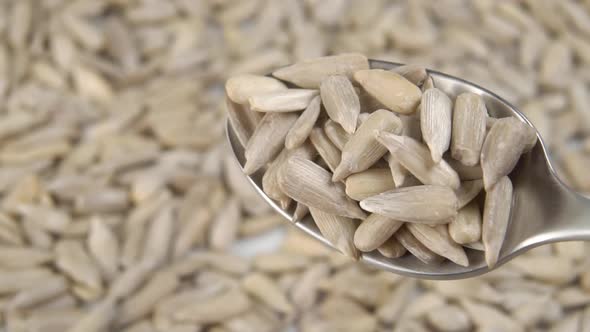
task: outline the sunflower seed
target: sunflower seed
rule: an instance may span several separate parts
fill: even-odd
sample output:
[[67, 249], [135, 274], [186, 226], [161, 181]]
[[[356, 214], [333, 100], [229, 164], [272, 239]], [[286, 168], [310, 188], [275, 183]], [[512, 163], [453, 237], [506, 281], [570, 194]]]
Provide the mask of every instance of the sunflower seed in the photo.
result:
[[291, 128], [288, 133], [285, 140], [285, 147], [288, 149], [293, 149], [302, 145], [309, 136], [319, 116], [320, 112], [321, 104], [321, 100], [319, 96], [316, 96], [310, 103], [306, 109], [305, 109]]
[[279, 153], [284, 145], [284, 140], [288, 132], [297, 119], [297, 115], [289, 113], [285, 114], [281, 113], [269, 113], [264, 116], [249, 140], [245, 151], [246, 163], [244, 166], [244, 172], [249, 175], [253, 173], [273, 160]]
[[487, 110], [485, 104], [480, 96], [472, 93], [464, 93], [455, 98], [455, 106], [453, 112], [453, 125], [451, 145], [451, 149], [452, 157], [467, 166], [474, 166], [478, 164], [482, 147], [486, 133], [486, 128]]
[[357, 229], [354, 235], [354, 244], [360, 251], [369, 252], [378, 248], [384, 244], [403, 224], [401, 221], [395, 220], [373, 213], [363, 220]]
[[311, 102], [318, 94], [318, 90], [306, 89], [286, 89], [258, 94], [251, 96], [248, 100], [251, 111], [264, 112], [290, 112], [302, 110], [308, 107]]
[[310, 135], [310, 140], [312, 144], [322, 159], [327, 164], [331, 171], [334, 171], [340, 162], [341, 160], [341, 153], [339, 149], [332, 143], [321, 128], [313, 128]]
[[309, 212], [309, 208], [305, 205], [301, 203], [297, 203], [296, 207], [293, 213], [293, 217], [292, 221], [295, 222], [303, 220], [303, 219]]
[[238, 288], [232, 288], [218, 295], [209, 298], [207, 302], [202, 301], [184, 306], [173, 313], [173, 317], [177, 320], [185, 322], [202, 323], [216, 323], [240, 314], [247, 311], [253, 305], [244, 292]]
[[253, 264], [255, 268], [263, 272], [272, 273], [282, 273], [303, 270], [308, 265], [310, 261], [308, 257], [301, 256], [297, 254], [287, 253], [269, 253], [267, 254], [262, 254], [255, 257]]
[[483, 215], [482, 239], [485, 247], [486, 261], [489, 267], [493, 267], [497, 262], [508, 226], [512, 201], [513, 186], [509, 178], [504, 176], [489, 190], [487, 191]]
[[54, 259], [54, 255], [46, 250], [42, 250], [33, 248], [22, 247], [0, 246], [0, 267], [13, 268], [21, 268], [32, 267], [52, 261]]
[[[354, 79], [372, 96], [389, 109], [400, 114], [409, 114], [415, 112], [422, 94], [418, 87], [400, 75], [393, 72], [379, 69], [373, 69], [369, 70], [359, 70], [354, 73]], [[398, 91], [394, 95], [390, 91]]]
[[351, 135], [346, 132], [341, 126], [332, 120], [328, 119], [324, 124], [323, 128], [325, 133], [331, 141], [336, 147], [342, 151], [345, 145], [349, 140]]
[[239, 104], [246, 105], [250, 97], [260, 94], [279, 91], [288, 89], [283, 83], [276, 79], [270, 77], [244, 74], [232, 77], [226, 81], [225, 88], [226, 93], [230, 100]]
[[140, 319], [149, 314], [161, 299], [171, 294], [176, 290], [180, 283], [179, 279], [174, 273], [163, 271], [157, 273], [135, 294], [124, 301], [119, 310], [117, 317], [117, 323], [125, 325]]
[[380, 144], [375, 138], [375, 131], [381, 131], [392, 132], [397, 134], [401, 133], [402, 127], [401, 120], [394, 114], [386, 110], [378, 110], [371, 114], [367, 120], [361, 125], [355, 133], [345, 145], [342, 151], [342, 159], [334, 173], [332, 180], [339, 181], [345, 178], [350, 174], [366, 170], [382, 157], [386, 153], [387, 149]]
[[274, 71], [273, 76], [292, 83], [303, 88], [318, 88], [323, 80], [328, 77], [334, 75], [345, 75], [349, 78], [352, 78], [352, 74], [358, 70], [369, 69], [369, 64], [367, 58], [360, 54], [351, 53], [305, 60], [284, 68]]
[[62, 240], [56, 244], [55, 248], [56, 256], [56, 264], [59, 269], [76, 281], [92, 289], [102, 289], [102, 283], [100, 273], [93, 260], [88, 254], [80, 242], [73, 240]]
[[465, 299], [460, 301], [461, 305], [467, 312], [477, 327], [481, 329], [488, 328], [492, 330], [523, 332], [524, 328], [516, 321], [501, 311], [489, 305], [475, 302]]
[[360, 254], [354, 245], [354, 236], [357, 226], [355, 221], [349, 218], [344, 217], [331, 214], [310, 206], [310, 212], [315, 222], [323, 236], [335, 247], [345, 255], [356, 260], [360, 258]]
[[109, 328], [110, 324], [116, 315], [116, 311], [117, 307], [114, 301], [107, 299], [97, 304], [76, 322], [72, 327], [67, 330], [67, 332], [98, 332], [103, 331]]
[[241, 221], [240, 214], [240, 206], [239, 201], [235, 198], [230, 198], [225, 205], [224, 209], [219, 213], [212, 223], [210, 228], [209, 241], [211, 248], [222, 251], [228, 249], [233, 243], [237, 235], [239, 225]]
[[341, 125], [347, 133], [352, 134], [356, 131], [357, 119], [360, 112], [360, 104], [359, 99], [349, 79], [343, 75], [335, 75], [327, 77], [323, 80], [320, 86], [320, 90], [322, 102], [329, 117], [335, 122]]
[[431, 155], [426, 146], [407, 136], [399, 136], [385, 132], [379, 132], [376, 137], [379, 142], [388, 149], [392, 156], [419, 180], [425, 184], [449, 186], [454, 189], [459, 188], [460, 182], [458, 174], [443, 159], [438, 163], [433, 162]]
[[100, 217], [92, 217], [91, 226], [87, 241], [90, 254], [93, 256], [107, 280], [112, 280], [118, 272], [119, 254], [119, 245], [116, 237], [112, 230], [108, 227]]
[[297, 157], [293, 157], [288, 159], [282, 167], [279, 174], [279, 185], [282, 191], [295, 200], [308, 206], [309, 208], [313, 207], [335, 215], [354, 218], [364, 218], [365, 214], [356, 203], [346, 196], [343, 185], [339, 183], [335, 183], [331, 181], [331, 174], [313, 162]]
[[427, 313], [426, 317], [428, 322], [438, 330], [445, 332], [462, 331], [468, 330], [472, 327], [470, 318], [460, 307], [453, 305], [449, 305], [447, 306], [439, 307]]
[[274, 281], [265, 275], [259, 273], [255, 273], [247, 276], [243, 279], [241, 284], [245, 291], [252, 296], [258, 299], [272, 308], [277, 311], [286, 314], [293, 312], [294, 308], [285, 295]]
[[380, 245], [377, 249], [382, 256], [389, 258], [398, 258], [403, 256], [408, 250], [402, 245], [398, 239], [394, 237], [390, 237], [390, 238]]
[[454, 192], [447, 187], [428, 185], [399, 188], [362, 200], [360, 204], [363, 209], [375, 213], [397, 220], [417, 223], [434, 224], [445, 224], [450, 222], [457, 214], [457, 198]]
[[457, 217], [449, 224], [448, 229], [450, 235], [455, 242], [461, 244], [468, 244], [476, 242], [481, 239], [482, 227], [481, 213], [478, 205], [476, 202], [472, 202], [459, 210]]
[[450, 236], [446, 225], [439, 225], [432, 228], [428, 225], [413, 223], [408, 223], [406, 226], [409, 231], [415, 236], [417, 240], [421, 242], [429, 249], [435, 253], [450, 260], [459, 265], [464, 266], [469, 266], [469, 261], [462, 247], [454, 242]]
[[439, 263], [443, 258], [439, 256], [426, 247], [417, 239], [412, 234], [409, 230], [402, 226], [393, 236], [413, 255], [421, 261], [427, 264], [432, 264]]
[[308, 308], [316, 304], [316, 302], [319, 296], [318, 286], [320, 281], [328, 276], [329, 272], [329, 267], [324, 263], [316, 263], [303, 272], [297, 282], [290, 291], [290, 296], [295, 306], [299, 309]]
[[372, 168], [374, 169], [369, 169], [362, 172], [351, 175], [345, 180], [346, 190], [346, 194], [351, 198], [355, 200], [360, 201], [364, 199], [395, 188], [396, 187], [393, 181], [393, 178], [389, 169], [381, 168]]
[[11, 310], [15, 310], [27, 308], [40, 303], [54, 298], [66, 292], [68, 288], [67, 280], [63, 277], [59, 276], [55, 276], [48, 279], [44, 280], [42, 284], [32, 287], [29, 289], [25, 289], [17, 293], [9, 302], [8, 307]]
[[463, 181], [468, 181], [482, 179], [483, 177], [483, 171], [481, 165], [470, 166], [466, 166], [462, 164], [462, 163], [451, 158], [446, 158], [445, 161], [450, 165], [453, 170], [455, 170], [459, 177]]
[[258, 216], [254, 216], [246, 219], [240, 224], [239, 229], [239, 234], [246, 237], [251, 236], [255, 236], [277, 228], [284, 223], [285, 219], [278, 214], [274, 213], [270, 213], [270, 214]]
[[510, 117], [497, 120], [487, 135], [481, 153], [481, 164], [483, 172], [484, 185], [487, 191], [504, 176], [509, 174], [513, 169], [517, 163], [522, 153], [526, 152], [529, 146], [532, 147], [536, 141], [536, 133], [534, 129], [528, 125], [515, 118]]
[[453, 119], [452, 110], [452, 102], [448, 96], [443, 92], [435, 88], [423, 92], [421, 100], [421, 111], [420, 116], [422, 137], [430, 150], [433, 162], [437, 163], [442, 160], [442, 155], [449, 149], [451, 138], [451, 124]]
[[388, 162], [389, 167], [395, 187], [401, 187], [405, 186], [407, 177], [410, 172], [405, 168], [403, 166], [392, 154], [388, 154], [386, 158]]
[[401, 315], [410, 298], [413, 296], [417, 288], [417, 284], [416, 280], [410, 279], [405, 279], [394, 291], [389, 293], [384, 301], [380, 303], [377, 309], [376, 314], [380, 321], [384, 323], [389, 324], [396, 322]]
[[161, 264], [167, 260], [169, 256], [172, 237], [175, 227], [175, 223], [174, 208], [171, 206], [165, 206], [155, 217], [150, 226], [146, 235], [145, 243], [142, 258], [143, 260], [152, 262], [157, 265]]
[[409, 81], [418, 87], [422, 86], [424, 82], [427, 78], [428, 74], [425, 68], [417, 65], [403, 65], [394, 69], [393, 71], [401, 75]]

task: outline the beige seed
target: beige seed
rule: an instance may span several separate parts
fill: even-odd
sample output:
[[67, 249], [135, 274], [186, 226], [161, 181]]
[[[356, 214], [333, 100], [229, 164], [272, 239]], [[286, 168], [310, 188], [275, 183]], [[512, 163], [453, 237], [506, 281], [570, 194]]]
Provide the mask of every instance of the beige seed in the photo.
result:
[[256, 128], [262, 117], [262, 113], [251, 111], [247, 105], [240, 105], [232, 101], [226, 97], [226, 109], [231, 127], [233, 128], [239, 141], [244, 148], [247, 145], [249, 140]]
[[146, 235], [144, 249], [142, 259], [145, 261], [150, 261], [157, 265], [164, 263], [168, 259], [172, 238], [175, 228], [175, 223], [174, 208], [171, 206], [165, 206], [156, 216], [150, 226]]
[[264, 76], [245, 74], [241, 75], [235, 76], [226, 81], [225, 88], [226, 93], [230, 100], [236, 103], [244, 105], [248, 103], [249, 98], [255, 95], [279, 91], [287, 89], [286, 85], [275, 78]]
[[276, 229], [284, 223], [285, 219], [280, 215], [275, 213], [271, 213], [266, 215], [254, 216], [247, 218], [240, 224], [239, 229], [239, 235], [247, 237], [259, 235], [271, 230]]
[[371, 95], [389, 109], [400, 114], [409, 114], [415, 112], [422, 94], [419, 88], [399, 74], [389, 71], [378, 69], [373, 69], [369, 70], [359, 70], [354, 73], [354, 79]]
[[88, 254], [81, 243], [75, 240], [62, 240], [56, 244], [55, 248], [56, 256], [56, 266], [64, 273], [76, 281], [92, 289], [99, 290], [102, 288], [101, 276], [99, 271], [93, 260]]
[[310, 212], [315, 222], [323, 236], [335, 247], [345, 255], [356, 260], [360, 258], [360, 253], [354, 245], [354, 236], [357, 226], [355, 221], [349, 218], [344, 217], [331, 214], [310, 206]]
[[362, 172], [351, 175], [347, 178], [345, 183], [346, 187], [346, 194], [351, 198], [355, 200], [360, 201], [364, 199], [378, 194], [395, 188], [395, 186], [390, 170], [385, 168], [373, 168]]
[[417, 281], [414, 279], [404, 279], [395, 289], [395, 290], [386, 294], [385, 300], [377, 306], [376, 314], [380, 321], [387, 324], [392, 324], [398, 320], [410, 301], [410, 300], [416, 291], [417, 285]]
[[11, 269], [2, 270], [0, 276], [0, 294], [5, 295], [33, 289], [49, 279], [55, 276], [53, 272], [45, 268], [28, 268], [24, 268], [15, 270]]
[[448, 229], [450, 236], [456, 243], [463, 244], [468, 244], [476, 242], [481, 239], [482, 227], [482, 216], [477, 202], [471, 202], [471, 203], [460, 209], [456, 218], [449, 224]]
[[498, 309], [488, 304], [480, 303], [465, 299], [460, 301], [461, 305], [467, 312], [475, 324], [479, 328], [487, 328], [491, 331], [504, 331], [525, 332], [524, 327], [514, 319]]
[[241, 284], [244, 290], [250, 295], [271, 307], [273, 309], [284, 314], [288, 314], [293, 312], [294, 308], [283, 292], [278, 286], [274, 280], [263, 274], [259, 273], [254, 273], [247, 276], [243, 279]]
[[97, 304], [83, 316], [71, 327], [66, 332], [101, 332], [109, 329], [109, 325], [115, 317], [117, 312], [117, 305], [113, 300], [107, 299]]
[[122, 189], [111, 187], [105, 187], [101, 188], [96, 188], [96, 190], [84, 193], [77, 197], [74, 202], [74, 208], [77, 212], [90, 214], [91, 213], [101, 213], [118, 212], [126, 209], [129, 205], [130, 201], [128, 192]]
[[226, 202], [224, 207], [215, 218], [211, 224], [209, 232], [209, 243], [212, 249], [223, 251], [228, 249], [233, 243], [236, 238], [239, 226], [241, 221], [240, 214], [240, 205], [238, 200], [235, 197], [230, 199]]
[[100, 217], [93, 217], [91, 223], [91, 228], [88, 237], [88, 248], [90, 253], [94, 258], [102, 271], [103, 274], [107, 279], [112, 280], [118, 272], [119, 254], [119, 245], [116, 237], [110, 227], [108, 227]]
[[140, 319], [150, 313], [161, 299], [175, 292], [180, 283], [179, 278], [171, 272], [162, 271], [157, 273], [135, 294], [124, 301], [119, 310], [117, 317], [117, 323], [125, 325]]
[[429, 90], [427, 89], [435, 88], [434, 80], [433, 79], [431, 75], [428, 75], [426, 79], [424, 81], [422, 86], [422, 90], [423, 92]]
[[347, 177], [348, 175], [366, 170], [381, 158], [388, 151], [375, 139], [375, 131], [385, 131], [400, 134], [402, 130], [402, 124], [400, 119], [394, 114], [386, 110], [377, 110], [369, 116], [367, 120], [361, 124], [355, 133], [345, 145], [342, 151], [342, 159], [334, 173], [332, 180], [339, 181]]
[[293, 149], [302, 145], [309, 136], [319, 116], [321, 107], [321, 100], [319, 96], [316, 96], [310, 103], [307, 108], [303, 111], [297, 120], [290, 129], [285, 139], [285, 147], [288, 149]]
[[458, 174], [443, 159], [438, 163], [434, 162], [427, 147], [410, 137], [404, 136], [400, 136], [385, 132], [379, 132], [376, 137], [381, 144], [388, 149], [392, 156], [398, 161], [422, 183], [427, 184], [446, 186], [455, 189], [459, 189], [460, 183]]
[[276, 252], [276, 253], [261, 254], [255, 257], [253, 263], [254, 267], [262, 272], [273, 273], [284, 273], [298, 271], [305, 269], [309, 265], [310, 261], [309, 257], [302, 256], [295, 253]]
[[40, 284], [28, 289], [24, 289], [16, 294], [9, 302], [8, 307], [11, 310], [15, 310], [27, 308], [38, 304], [45, 301], [50, 300], [64, 293], [68, 290], [68, 282], [63, 276], [56, 276], [42, 281]]
[[403, 224], [403, 222], [385, 217], [374, 213], [363, 220], [357, 229], [354, 235], [354, 245], [360, 250], [364, 252], [369, 252], [374, 250], [383, 245]]
[[13, 268], [22, 268], [31, 267], [49, 262], [54, 259], [54, 255], [46, 250], [42, 250], [33, 248], [5, 246], [0, 246], [0, 267]]
[[448, 187], [429, 185], [422, 185], [395, 189], [363, 200], [360, 204], [363, 209], [378, 214], [397, 220], [416, 223], [433, 224], [445, 224], [450, 222], [457, 214], [457, 198], [455, 193]]
[[407, 250], [396, 237], [391, 237], [377, 248], [380, 254], [388, 258], [398, 258], [403, 256], [407, 251]]
[[323, 128], [325, 133], [331, 141], [336, 147], [342, 151], [345, 145], [349, 140], [351, 135], [346, 132], [341, 126], [332, 120], [328, 119], [324, 124]]
[[402, 65], [392, 70], [401, 75], [409, 81], [418, 87], [422, 86], [424, 82], [429, 76], [425, 68], [421, 66], [417, 65]]
[[330, 270], [327, 264], [323, 263], [316, 263], [308, 268], [305, 272], [302, 273], [300, 277], [291, 289], [290, 296], [295, 306], [299, 309], [303, 309], [308, 308], [316, 304], [316, 302], [319, 296], [318, 286], [320, 281], [328, 276]]
[[513, 186], [509, 178], [504, 176], [487, 192], [483, 214], [483, 222], [482, 237], [485, 248], [486, 261], [489, 267], [493, 267], [497, 262], [508, 226], [512, 201]]
[[452, 261], [462, 266], [469, 266], [469, 261], [462, 247], [453, 242], [452, 238], [450, 236], [446, 225], [440, 225], [433, 227], [426, 225], [414, 223], [408, 223], [407, 226], [408, 230], [421, 242], [429, 249], [435, 253]]
[[460, 308], [454, 305], [447, 305], [438, 307], [426, 313], [426, 317], [427, 321], [438, 330], [446, 332], [461, 331], [466, 331], [470, 329], [472, 325], [470, 317]]
[[273, 76], [285, 81], [287, 81], [304, 88], [318, 88], [323, 80], [328, 77], [334, 75], [345, 75], [350, 78], [355, 71], [369, 68], [367, 57], [361, 54], [350, 53], [305, 60], [294, 64], [290, 66], [279, 69], [273, 72]]
[[311, 161], [296, 157], [288, 159], [282, 167], [279, 173], [279, 185], [282, 191], [295, 200], [306, 205], [310, 208], [314, 207], [328, 213], [340, 216], [354, 218], [364, 218], [365, 214], [358, 206], [356, 202], [347, 197], [342, 184], [332, 182], [330, 173]]
[[264, 116], [247, 144], [245, 151], [246, 164], [244, 166], [244, 172], [249, 175], [253, 173], [273, 160], [280, 152], [284, 145], [284, 140], [290, 129], [297, 119], [297, 114], [291, 113], [269, 113]]
[[421, 131], [425, 142], [429, 148], [431, 153], [432, 159], [435, 163], [439, 163], [442, 159], [442, 155], [449, 149], [451, 138], [451, 131], [453, 117], [452, 112], [452, 102], [448, 96], [443, 92], [435, 88], [427, 90], [422, 94], [420, 119], [421, 123]]
[[318, 90], [306, 89], [284, 89], [286, 90], [281, 90], [253, 95], [248, 100], [251, 111], [264, 112], [289, 112], [302, 110], [308, 107], [311, 102], [318, 94]]
[[179, 308], [173, 315], [174, 319], [183, 322], [203, 323], [203, 324], [220, 322], [227, 319], [242, 313], [250, 309], [252, 305], [251, 301], [243, 291], [238, 288], [232, 288], [218, 295], [212, 297], [205, 301], [201, 301]]
[[425, 246], [406, 228], [402, 226], [393, 236], [413, 255], [421, 261], [427, 264], [432, 264], [440, 262], [443, 259]]
[[335, 122], [341, 125], [347, 133], [352, 134], [356, 131], [357, 121], [360, 111], [360, 105], [359, 98], [354, 89], [351, 82], [346, 76], [340, 75], [325, 77], [320, 86], [320, 90], [322, 102], [329, 117]]
[[479, 95], [472, 93], [461, 93], [455, 100], [455, 104], [453, 112], [453, 117], [451, 147], [451, 151], [452, 157], [467, 166], [474, 166], [479, 163], [480, 155], [486, 133], [486, 128], [487, 110], [484, 102]]
[[483, 171], [484, 185], [487, 191], [504, 176], [509, 174], [513, 169], [517, 163], [522, 153], [526, 151], [530, 145], [532, 148], [531, 142], [536, 142], [536, 133], [534, 129], [520, 120], [512, 117], [497, 120], [487, 135], [481, 153], [481, 164]]
[[22, 204], [17, 207], [18, 212], [24, 217], [43, 229], [52, 232], [59, 233], [67, 229], [71, 225], [72, 221], [70, 215], [69, 215], [63, 211], [50, 207], [34, 205], [26, 205]]
[[452, 158], [446, 158], [445, 161], [450, 165], [452, 169], [456, 171], [462, 181], [468, 181], [482, 179], [483, 177], [483, 171], [481, 165], [469, 166], [464, 165], [460, 162]]
[[465, 181], [461, 183], [461, 187], [457, 190], [456, 189], [456, 193], [458, 200], [458, 204], [459, 210], [468, 204], [480, 193], [483, 188], [483, 180], [477, 180]]
[[301, 203], [297, 203], [296, 207], [293, 214], [293, 218], [292, 221], [295, 222], [303, 220], [304, 217], [309, 214], [309, 208], [305, 205]]
[[331, 171], [334, 171], [340, 162], [341, 160], [341, 153], [339, 149], [331, 142], [325, 133], [322, 128], [314, 128], [311, 132], [310, 136], [310, 140], [312, 144], [322, 159], [328, 166]]

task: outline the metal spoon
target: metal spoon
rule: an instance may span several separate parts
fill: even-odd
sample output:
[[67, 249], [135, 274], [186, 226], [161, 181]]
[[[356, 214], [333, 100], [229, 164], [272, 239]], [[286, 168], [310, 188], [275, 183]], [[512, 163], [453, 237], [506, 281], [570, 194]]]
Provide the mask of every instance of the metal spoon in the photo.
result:
[[[538, 133], [539, 141], [533, 150], [523, 156], [510, 176], [514, 187], [514, 195], [509, 226], [496, 268], [530, 249], [547, 243], [577, 240], [590, 240], [590, 200], [575, 192], [565, 185], [558, 177], [551, 163], [545, 146]], [[361, 258], [363, 262], [391, 272], [417, 278], [447, 280], [473, 277], [490, 271], [485, 262], [483, 252], [470, 249], [466, 249], [470, 264], [467, 268], [448, 261], [435, 265], [426, 265], [411, 255], [395, 259], [388, 259], [376, 252], [364, 253]], [[464, 92], [472, 92], [482, 96], [489, 112], [492, 117], [504, 117], [513, 116], [532, 126], [525, 116], [513, 106], [495, 94], [470, 82], [428, 69], [436, 87], [451, 96], [456, 96]], [[293, 211], [285, 211], [274, 201], [265, 194], [261, 188], [261, 173], [248, 177], [249, 181], [265, 201], [284, 217], [291, 221]], [[240, 165], [244, 165], [244, 150], [228, 121], [227, 128], [227, 137], [231, 148]], [[330, 243], [322, 236], [310, 216], [294, 224], [313, 237], [332, 247]], [[371, 68], [391, 69], [400, 66], [400, 64], [382, 61], [370, 60]]]

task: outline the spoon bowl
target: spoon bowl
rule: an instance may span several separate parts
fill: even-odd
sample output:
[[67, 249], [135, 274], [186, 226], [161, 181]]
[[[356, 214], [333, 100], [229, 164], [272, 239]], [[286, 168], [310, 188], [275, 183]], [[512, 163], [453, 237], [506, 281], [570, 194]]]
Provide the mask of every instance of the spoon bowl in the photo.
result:
[[[528, 250], [540, 245], [559, 241], [590, 240], [590, 204], [587, 198], [571, 190], [558, 177], [551, 163], [545, 144], [537, 132], [538, 142], [531, 151], [523, 155], [510, 176], [514, 189], [510, 220], [503, 246], [497, 263], [494, 268], [498, 267]], [[394, 259], [386, 258], [376, 251], [362, 254], [360, 260], [381, 269], [406, 276], [425, 279], [448, 280], [468, 278], [486, 273], [491, 270], [486, 264], [483, 252], [465, 248], [470, 264], [466, 268], [446, 260], [438, 264], [425, 264], [410, 254]], [[513, 116], [532, 126], [525, 116], [512, 105], [492, 92], [465, 80], [432, 70], [428, 70], [436, 87], [450, 96], [455, 97], [462, 93], [467, 92], [478, 94], [483, 98], [490, 116], [497, 118]], [[289, 221], [293, 220], [293, 210], [284, 210], [262, 190], [262, 173], [258, 172], [247, 178], [259, 195], [279, 213]], [[245, 163], [244, 149], [228, 121], [227, 126], [227, 136], [231, 150], [242, 169]], [[310, 215], [302, 220], [294, 223], [298, 228], [327, 245], [334, 248], [320, 233]], [[370, 68], [388, 70], [401, 66], [401, 64], [370, 59]]]

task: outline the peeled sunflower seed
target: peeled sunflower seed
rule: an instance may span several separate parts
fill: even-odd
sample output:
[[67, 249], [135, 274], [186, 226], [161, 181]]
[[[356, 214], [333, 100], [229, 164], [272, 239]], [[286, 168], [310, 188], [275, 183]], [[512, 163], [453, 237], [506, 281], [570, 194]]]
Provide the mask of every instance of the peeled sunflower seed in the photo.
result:
[[437, 255], [421, 243], [406, 227], [403, 227], [397, 231], [394, 236], [409, 252], [421, 261], [427, 264], [431, 264], [436, 263], [442, 261], [442, 257]]
[[420, 87], [429, 76], [425, 68], [421, 66], [417, 65], [402, 65], [392, 70], [401, 75], [408, 80], [414, 84]]
[[422, 95], [421, 102], [421, 109], [420, 118], [422, 135], [425, 142], [429, 148], [433, 160], [436, 164], [442, 160], [442, 155], [449, 149], [451, 138], [451, 129], [453, 116], [452, 113], [452, 101], [445, 93], [435, 88], [426, 90]]
[[476, 202], [472, 202], [459, 210], [458, 214], [454, 220], [448, 225], [448, 230], [451, 237], [457, 244], [468, 244], [476, 242], [481, 239], [482, 227], [481, 213], [478, 205]]
[[461, 266], [469, 266], [469, 261], [462, 247], [454, 242], [450, 236], [446, 225], [440, 225], [433, 227], [428, 225], [413, 223], [408, 223], [406, 226], [413, 235], [429, 249], [435, 253], [452, 261]]
[[354, 245], [360, 250], [364, 252], [369, 252], [376, 249], [384, 244], [403, 224], [403, 222], [386, 217], [373, 213], [363, 220], [357, 229], [354, 235]]
[[247, 74], [243, 74], [228, 79], [225, 85], [225, 91], [230, 100], [236, 103], [244, 105], [248, 103], [249, 98], [255, 95], [278, 91], [287, 89], [286, 85], [277, 79], [271, 77]]
[[362, 200], [360, 204], [364, 210], [379, 214], [397, 220], [416, 223], [433, 224], [445, 224], [450, 222], [457, 214], [457, 208], [458, 204], [456, 195], [450, 188], [441, 186], [429, 185], [423, 185], [396, 189]]
[[302, 220], [309, 212], [309, 208], [305, 205], [301, 203], [297, 203], [296, 207], [293, 214], [293, 221], [296, 222]]
[[301, 61], [292, 65], [279, 69], [273, 72], [273, 76], [285, 81], [290, 82], [302, 88], [318, 88], [323, 80], [328, 77], [334, 75], [345, 75], [352, 79], [352, 74], [358, 70], [369, 69], [368, 59], [362, 54], [351, 53], [345, 54], [323, 57]]
[[422, 93], [418, 87], [399, 74], [393, 72], [380, 69], [371, 69], [369, 70], [359, 70], [354, 73], [354, 79], [372, 96], [389, 109], [400, 114], [409, 114], [415, 112], [421, 98]]
[[263, 176], [262, 181], [262, 186], [265, 193], [273, 199], [279, 201], [283, 209], [287, 208], [290, 202], [290, 198], [280, 189], [278, 175], [281, 168], [290, 157], [300, 157], [304, 159], [310, 159], [317, 153], [311, 144], [306, 143], [301, 146], [292, 150], [283, 149], [279, 155], [271, 162]]
[[355, 133], [345, 145], [342, 151], [342, 157], [340, 163], [334, 172], [332, 179], [334, 181], [339, 181], [347, 177], [348, 175], [366, 170], [382, 157], [388, 151], [375, 138], [375, 131], [382, 131], [400, 134], [402, 130], [402, 124], [400, 118], [388, 110], [377, 110], [371, 114], [367, 120], [361, 124]]
[[357, 227], [356, 222], [352, 219], [327, 213], [319, 209], [310, 206], [310, 212], [315, 222], [323, 236], [333, 245], [345, 255], [356, 260], [360, 257], [360, 253], [354, 245], [354, 235]]
[[173, 314], [174, 319], [182, 322], [207, 323], [216, 323], [245, 312], [252, 307], [252, 302], [244, 292], [236, 286], [219, 294], [209, 298], [205, 301], [194, 302], [179, 309]]
[[346, 194], [353, 199], [359, 201], [364, 199], [395, 188], [395, 185], [390, 170], [386, 168], [376, 168], [350, 175], [346, 180], [345, 184], [346, 186]]
[[284, 140], [288, 132], [297, 119], [297, 114], [291, 113], [268, 113], [262, 119], [256, 128], [246, 146], [245, 151], [246, 162], [243, 170], [248, 175], [253, 173], [271, 161], [280, 152], [284, 145]]
[[251, 111], [247, 105], [241, 105], [232, 101], [226, 96], [226, 110], [228, 115], [228, 119], [236, 135], [242, 146], [246, 146], [250, 138], [254, 132], [263, 115], [262, 113]]
[[455, 104], [453, 112], [453, 116], [451, 146], [451, 151], [452, 157], [467, 166], [474, 166], [478, 164], [486, 132], [487, 109], [483, 100], [479, 95], [472, 93], [461, 93], [455, 100]]
[[488, 266], [493, 267], [497, 262], [498, 258], [504, 239], [509, 222], [512, 199], [513, 187], [509, 178], [504, 176], [489, 190], [487, 191], [483, 215], [482, 239], [484, 244], [486, 260]]
[[508, 175], [516, 165], [520, 158], [521, 154], [533, 147], [536, 142], [536, 132], [533, 128], [521, 121], [512, 117], [497, 119], [485, 139], [481, 154], [481, 165], [483, 172], [484, 185], [487, 191], [504, 176]]
[[357, 121], [360, 111], [360, 105], [359, 98], [354, 89], [351, 82], [346, 76], [340, 75], [328, 76], [323, 80], [320, 86], [320, 90], [322, 102], [329, 117], [335, 122], [341, 125], [346, 132], [352, 134], [356, 131]]
[[247, 293], [263, 302], [275, 310], [285, 314], [293, 312], [294, 308], [276, 282], [266, 275], [259, 273], [255, 273], [248, 275], [243, 279], [241, 284], [243, 288]]
[[460, 182], [458, 174], [443, 159], [438, 163], [434, 162], [427, 147], [410, 137], [404, 136], [400, 136], [386, 132], [378, 132], [376, 138], [382, 145], [388, 149], [392, 156], [419, 180], [425, 184], [447, 186], [454, 189], [459, 188]]
[[249, 105], [252, 111], [263, 112], [289, 112], [302, 110], [308, 107], [310, 103], [318, 94], [318, 90], [306, 89], [284, 89], [286, 90], [281, 90], [254, 95], [249, 98]]
[[323, 128], [325, 133], [335, 146], [342, 151], [345, 145], [349, 140], [351, 135], [346, 132], [341, 126], [332, 120], [328, 119], [324, 124]]
[[303, 111], [297, 120], [293, 125], [289, 131], [285, 139], [285, 147], [288, 149], [293, 149], [303, 144], [310, 134], [319, 116], [321, 107], [321, 100], [319, 96], [316, 96], [310, 103], [307, 108]]
[[380, 254], [388, 258], [398, 258], [404, 255], [407, 251], [407, 250], [396, 237], [391, 237], [377, 248]]
[[438, 330], [445, 332], [466, 331], [471, 329], [472, 325], [471, 318], [460, 307], [453, 305], [445, 305], [432, 310], [426, 314], [427, 321]]
[[328, 166], [331, 171], [334, 171], [340, 162], [341, 160], [341, 153], [339, 149], [333, 144], [325, 134], [322, 128], [313, 128], [310, 135], [310, 140], [312, 144], [322, 159]]
[[401, 187], [405, 185], [407, 176], [408, 176], [409, 172], [392, 154], [388, 154], [387, 157], [388, 164], [393, 181], [396, 187]]
[[314, 207], [328, 213], [340, 216], [354, 218], [364, 218], [365, 214], [358, 206], [356, 202], [347, 197], [342, 184], [338, 183], [332, 182], [330, 173], [311, 161], [297, 157], [293, 157], [286, 160], [280, 171], [278, 180], [280, 189], [286, 194], [298, 202], [305, 204], [310, 208]]

